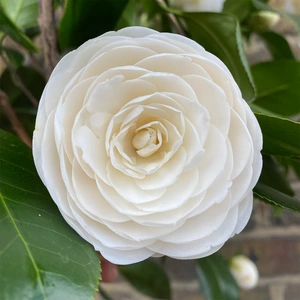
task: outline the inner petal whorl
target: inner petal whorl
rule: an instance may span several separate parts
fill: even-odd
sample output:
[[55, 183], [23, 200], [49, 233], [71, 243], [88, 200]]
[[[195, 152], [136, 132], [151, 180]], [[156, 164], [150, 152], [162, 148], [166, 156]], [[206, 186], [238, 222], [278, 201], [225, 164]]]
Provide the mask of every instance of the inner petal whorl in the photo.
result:
[[132, 144], [135, 149], [137, 150], [137, 154], [141, 156], [142, 157], [148, 157], [156, 152], [159, 148], [160, 147], [158, 139], [156, 130], [152, 128], [148, 127], [150, 128], [146, 128], [136, 131], [136, 133], [132, 140]]

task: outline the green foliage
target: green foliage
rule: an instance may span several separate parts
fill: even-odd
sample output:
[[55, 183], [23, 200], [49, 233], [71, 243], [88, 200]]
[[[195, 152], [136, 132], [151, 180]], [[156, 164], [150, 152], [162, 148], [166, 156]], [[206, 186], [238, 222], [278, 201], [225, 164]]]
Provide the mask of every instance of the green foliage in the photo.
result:
[[74, 48], [79, 46], [83, 43], [90, 39], [100, 35], [108, 31], [114, 30], [114, 29], [128, 2], [128, 0], [120, 0], [116, 1], [108, 0], [94, 0], [90, 1], [82, 0], [66, 0], [65, 12], [60, 24], [59, 31], [59, 36], [60, 46], [62, 50], [69, 48]]
[[259, 179], [259, 183], [266, 185], [283, 193], [287, 195], [292, 196], [294, 195], [294, 191], [291, 188], [287, 180], [286, 175], [282, 170], [274, 158], [269, 156], [264, 156], [263, 159], [263, 167], [262, 172]]
[[227, 13], [232, 15], [236, 17], [239, 21], [243, 21], [247, 18], [250, 13], [252, 9], [251, 0], [237, 0], [239, 1], [233, 0], [226, 0], [224, 4], [223, 11], [223, 13]]
[[31, 299], [46, 299], [50, 300], [65, 299], [84, 300], [92, 298], [97, 286], [100, 274], [100, 264], [96, 253], [89, 244], [82, 239], [66, 223], [39, 178], [34, 166], [30, 149], [12, 135], [0, 130], [0, 155], [1, 159], [0, 190], [0, 218], [1, 222], [0, 257], [0, 298], [4, 300]]
[[300, 62], [292, 60], [279, 60], [281, 61], [266, 62], [256, 65], [251, 69], [257, 90], [257, 96], [254, 104], [273, 113], [286, 117], [289, 117], [300, 113], [300, 91], [299, 87], [300, 77]]
[[294, 60], [294, 57], [291, 50], [289, 45], [285, 38], [281, 35], [277, 33], [269, 31], [266, 32], [261, 32], [260, 35], [263, 40], [268, 48], [274, 60], [285, 59], [289, 59]]
[[4, 36], [4, 34], [8, 35], [15, 41], [31, 52], [33, 52], [37, 51], [37, 47], [35, 45], [16, 25], [7, 15], [3, 9], [0, 4], [0, 44]]
[[288, 156], [288, 157], [292, 156], [299, 157], [300, 155], [300, 123], [286, 119], [259, 113], [255, 113], [263, 133], [263, 148], [262, 153], [270, 155]]
[[170, 283], [166, 274], [162, 267], [150, 260], [146, 260], [140, 263], [124, 266], [119, 266], [119, 271], [129, 282], [132, 285], [140, 292], [144, 294], [154, 298], [165, 299], [171, 299]]
[[219, 57], [227, 66], [237, 82], [241, 90], [245, 100], [250, 101], [254, 99], [255, 93], [252, 76], [250, 70], [244, 50], [241, 33], [240, 26], [235, 17], [223, 14], [207, 13], [182, 13], [182, 16], [185, 20], [187, 24], [191, 38], [198, 42], [200, 44], [208, 51]]
[[0, 3], [2, 6], [7, 15], [11, 20], [13, 22], [21, 29], [25, 29], [37, 26], [38, 10], [38, 0], [0, 0]]
[[231, 273], [227, 264], [220, 255], [216, 253], [208, 257], [197, 260], [196, 270], [201, 290], [204, 295], [206, 300], [240, 300], [240, 295], [238, 286]]
[[129, 1], [122, 14], [115, 28], [115, 30], [130, 26], [135, 26], [137, 23], [137, 0], [129, 0]]
[[275, 205], [279, 207], [292, 210], [296, 212], [300, 212], [300, 200], [297, 199], [287, 195], [281, 192], [276, 189], [262, 183], [258, 183], [254, 189], [254, 195], [255, 195], [260, 199], [270, 204]]

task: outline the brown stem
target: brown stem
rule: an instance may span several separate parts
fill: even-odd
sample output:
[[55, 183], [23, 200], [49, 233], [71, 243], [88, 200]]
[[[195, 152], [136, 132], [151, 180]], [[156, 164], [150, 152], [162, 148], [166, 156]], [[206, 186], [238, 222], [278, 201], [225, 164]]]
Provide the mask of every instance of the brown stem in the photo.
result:
[[11, 66], [4, 56], [1, 56], [2, 59], [6, 65], [8, 70], [12, 75], [15, 80], [16, 85], [17, 85], [30, 101], [35, 107], [38, 107], [38, 102], [31, 92], [29, 91], [25, 85], [15, 69]]
[[53, 4], [53, 0], [39, 0], [39, 14], [38, 21], [41, 33], [41, 38], [43, 46], [43, 50], [45, 63], [46, 77], [49, 78], [52, 72], [58, 61], [57, 44], [57, 39], [55, 26], [55, 22]]
[[19, 119], [18, 118], [9, 102], [8, 96], [1, 90], [0, 91], [0, 105], [3, 109], [4, 112], [11, 124], [14, 130], [21, 140], [30, 147], [32, 147], [32, 143], [30, 138]]
[[[169, 20], [172, 24], [173, 25], [176, 32], [181, 35], [185, 36], [185, 34], [180, 25], [177, 19], [174, 15], [175, 14], [170, 13], [166, 13]], [[156, 0], [157, 2], [162, 4], [162, 5], [166, 7], [167, 5], [165, 1], [163, 0]]]

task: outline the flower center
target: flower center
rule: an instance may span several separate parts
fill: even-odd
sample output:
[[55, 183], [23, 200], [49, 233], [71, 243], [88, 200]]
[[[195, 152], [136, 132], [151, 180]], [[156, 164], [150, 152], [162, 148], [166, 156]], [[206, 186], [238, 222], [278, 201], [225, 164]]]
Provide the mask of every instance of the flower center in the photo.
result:
[[138, 151], [136, 151], [139, 156], [144, 157], [148, 157], [155, 153], [158, 149], [160, 145], [158, 145], [157, 132], [152, 128], [144, 128], [146, 129], [139, 130], [135, 135], [132, 140], [132, 143], [133, 147]]

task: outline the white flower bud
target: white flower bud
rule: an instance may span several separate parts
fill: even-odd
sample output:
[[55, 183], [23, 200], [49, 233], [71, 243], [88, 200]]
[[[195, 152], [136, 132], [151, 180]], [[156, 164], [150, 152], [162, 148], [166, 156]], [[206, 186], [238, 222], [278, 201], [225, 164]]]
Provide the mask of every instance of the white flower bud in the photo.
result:
[[278, 13], [267, 11], [260, 11], [256, 13], [253, 13], [249, 19], [249, 25], [253, 30], [258, 31], [267, 31], [273, 27], [278, 23], [280, 19], [280, 15]]
[[240, 255], [233, 257], [230, 262], [230, 270], [238, 285], [241, 289], [248, 290], [253, 288], [257, 285], [259, 276], [258, 270], [256, 266], [250, 259], [245, 256], [241, 255]]

